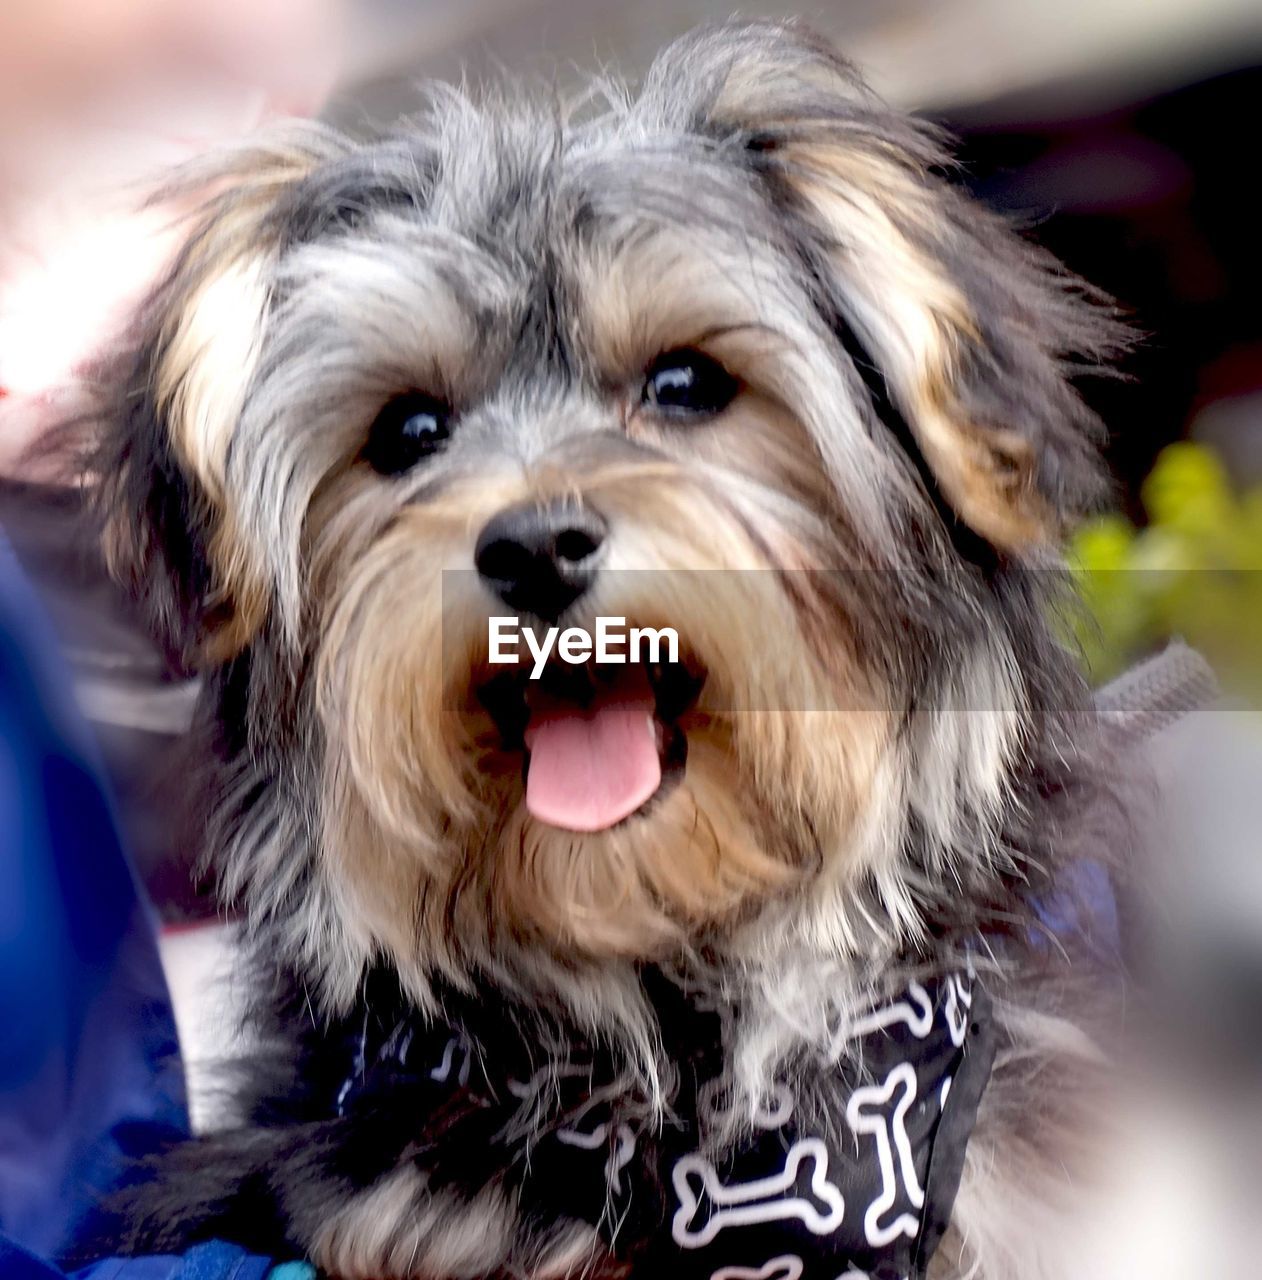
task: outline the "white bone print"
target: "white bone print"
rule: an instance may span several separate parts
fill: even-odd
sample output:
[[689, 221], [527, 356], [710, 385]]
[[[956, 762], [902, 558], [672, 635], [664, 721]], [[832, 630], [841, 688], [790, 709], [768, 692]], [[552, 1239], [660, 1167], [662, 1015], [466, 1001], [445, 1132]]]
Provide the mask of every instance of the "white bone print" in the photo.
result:
[[947, 978], [946, 987], [947, 993], [944, 1010], [946, 1023], [952, 1042], [957, 1048], [962, 1046], [966, 1037], [970, 1011], [973, 1000], [972, 993], [957, 974]]
[[[924, 1192], [920, 1186], [905, 1123], [907, 1114], [916, 1098], [917, 1080], [914, 1068], [909, 1063], [901, 1063], [892, 1069], [883, 1084], [856, 1089], [847, 1106], [846, 1120], [855, 1133], [871, 1135], [875, 1138], [883, 1191], [869, 1206], [864, 1219], [865, 1236], [873, 1247], [884, 1247], [902, 1235], [914, 1238], [919, 1228], [918, 1218], [909, 1213], [901, 1213], [888, 1223], [881, 1222], [898, 1201], [899, 1174], [908, 1201], [918, 1210], [924, 1206]], [[891, 1110], [889, 1105], [896, 1095], [901, 1095]]]
[[[781, 1082], [775, 1082], [756, 1105], [749, 1120], [758, 1129], [769, 1131], [781, 1128], [792, 1119], [794, 1112], [794, 1099], [789, 1087]], [[721, 1124], [729, 1118], [730, 1112], [720, 1081], [710, 1081], [701, 1087], [698, 1098], [698, 1108], [712, 1123]]]
[[465, 1036], [453, 1036], [447, 1042], [441, 1062], [430, 1071], [430, 1078], [439, 1083], [447, 1082], [450, 1077], [458, 1054], [460, 1063], [456, 1069], [456, 1080], [461, 1087], [467, 1086], [469, 1079], [472, 1055], [472, 1045]]
[[[725, 1228], [792, 1218], [799, 1219], [814, 1234], [822, 1235], [834, 1232], [844, 1219], [844, 1200], [840, 1189], [828, 1180], [828, 1150], [822, 1139], [810, 1138], [797, 1142], [788, 1150], [782, 1172], [743, 1183], [724, 1184], [710, 1162], [696, 1153], [677, 1161], [671, 1176], [679, 1205], [672, 1222], [672, 1236], [682, 1248], [698, 1248], [708, 1244]], [[798, 1186], [802, 1172], [809, 1173], [809, 1180], [803, 1187]], [[804, 1195], [787, 1194], [800, 1190]]]
[[783, 1255], [771, 1259], [760, 1267], [738, 1266], [726, 1266], [718, 1269], [712, 1273], [710, 1280], [800, 1280], [804, 1269], [802, 1259], [795, 1255]]
[[781, 1083], [775, 1083], [767, 1096], [760, 1101], [753, 1117], [753, 1123], [759, 1128], [766, 1130], [773, 1130], [783, 1127], [793, 1117], [794, 1103], [792, 1094], [787, 1086]]
[[845, 1024], [835, 1038], [837, 1049], [850, 1040], [864, 1037], [899, 1024], [905, 1025], [916, 1039], [926, 1039], [932, 1030], [934, 1011], [933, 1001], [921, 983], [910, 982], [904, 998], [856, 1018]]
[[[636, 1147], [636, 1136], [630, 1126], [620, 1122], [614, 1130], [615, 1144], [606, 1164], [606, 1174], [611, 1190], [616, 1194], [622, 1194], [621, 1172], [633, 1158]], [[583, 1132], [574, 1128], [558, 1130], [555, 1136], [560, 1143], [586, 1150], [597, 1150], [607, 1141], [610, 1129], [609, 1122], [602, 1122], [589, 1132]]]

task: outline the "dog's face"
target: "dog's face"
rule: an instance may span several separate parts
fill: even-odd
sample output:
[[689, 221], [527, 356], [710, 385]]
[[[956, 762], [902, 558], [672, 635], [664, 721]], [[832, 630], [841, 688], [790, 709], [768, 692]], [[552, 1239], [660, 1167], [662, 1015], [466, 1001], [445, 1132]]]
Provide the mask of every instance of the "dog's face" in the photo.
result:
[[[106, 474], [112, 551], [174, 643], [210, 676], [230, 765], [221, 853], [227, 887], [282, 924], [335, 999], [352, 991], [361, 965], [384, 953], [411, 985], [542, 954], [564, 964], [650, 958], [746, 930], [771, 907], [812, 904], [794, 919], [830, 945], [867, 924], [911, 927], [916, 890], [905, 860], [912, 829], [936, 848], [977, 837], [1001, 807], [1029, 696], [1024, 668], [1045, 632], [997, 583], [1013, 564], [1038, 564], [1095, 484], [1089, 418], [1063, 377], [1069, 357], [1094, 357], [1109, 339], [1042, 257], [944, 185], [932, 135], [873, 101], [833, 56], [790, 28], [737, 25], [698, 35], [664, 52], [640, 93], [582, 121], [523, 99], [475, 106], [452, 92], [400, 134], [363, 146], [314, 132], [249, 155], [223, 174], [205, 221], [155, 305], [121, 444]], [[594, 626], [598, 616], [679, 632], [680, 661], [593, 670], [551, 660], [541, 680], [488, 661], [488, 618], [516, 614], [526, 623]]]

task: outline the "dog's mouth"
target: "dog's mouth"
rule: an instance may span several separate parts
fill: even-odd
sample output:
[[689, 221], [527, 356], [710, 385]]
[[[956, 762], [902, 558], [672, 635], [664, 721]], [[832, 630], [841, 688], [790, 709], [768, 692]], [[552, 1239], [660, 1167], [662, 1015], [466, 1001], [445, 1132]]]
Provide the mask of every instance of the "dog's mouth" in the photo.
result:
[[477, 688], [477, 697], [494, 722], [504, 751], [522, 753], [526, 808], [536, 821], [582, 834], [606, 830], [646, 811], [683, 778], [687, 757], [687, 735], [683, 717], [696, 704], [706, 673], [690, 662], [620, 665], [589, 663], [580, 666], [553, 660], [534, 681], [521, 669], [492, 677]]

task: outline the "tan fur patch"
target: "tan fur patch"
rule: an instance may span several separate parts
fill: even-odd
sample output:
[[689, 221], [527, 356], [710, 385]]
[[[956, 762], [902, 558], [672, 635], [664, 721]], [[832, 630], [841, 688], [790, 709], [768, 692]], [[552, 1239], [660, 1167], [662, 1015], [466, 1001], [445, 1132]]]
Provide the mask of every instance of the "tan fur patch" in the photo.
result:
[[157, 372], [157, 397], [160, 409], [167, 414], [173, 441], [182, 459], [218, 506], [225, 502], [225, 461], [230, 440], [244, 401], [246, 387], [258, 359], [263, 319], [268, 303], [268, 256], [235, 243], [222, 227], [215, 234], [224, 241], [199, 253], [202, 277], [183, 300], [164, 347], [163, 360]]
[[156, 400], [178, 457], [202, 488], [212, 508], [209, 553], [217, 584], [217, 598], [207, 603], [216, 624], [204, 642], [203, 660], [213, 663], [225, 661], [246, 646], [263, 620], [267, 594], [260, 554], [238, 528], [226, 473], [227, 454], [259, 356], [276, 247], [264, 230], [265, 219], [282, 190], [308, 172], [314, 161], [303, 155], [281, 153], [262, 163], [253, 155], [249, 170], [215, 178], [214, 191], [194, 227], [177, 269], [172, 308], [160, 335], [161, 359], [154, 373]]
[[957, 363], [964, 348], [977, 340], [977, 328], [963, 297], [935, 260], [916, 245], [902, 227], [932, 218], [931, 193], [902, 164], [838, 145], [792, 145], [785, 156], [786, 174], [835, 237], [834, 261], [845, 280], [855, 328], [878, 356], [894, 394], [948, 500], [973, 528], [1007, 551], [1021, 551], [1055, 536], [1050, 513], [1033, 486], [1033, 457], [1017, 433], [970, 423], [956, 393]]

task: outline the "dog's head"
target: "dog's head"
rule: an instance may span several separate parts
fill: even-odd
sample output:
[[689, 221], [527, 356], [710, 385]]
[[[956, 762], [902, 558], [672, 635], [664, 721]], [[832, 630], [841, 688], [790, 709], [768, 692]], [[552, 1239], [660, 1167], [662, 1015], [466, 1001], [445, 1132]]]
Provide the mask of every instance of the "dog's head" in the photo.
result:
[[[1052, 262], [948, 185], [935, 132], [877, 103], [833, 53], [792, 27], [732, 24], [668, 47], [634, 97], [604, 85], [601, 109], [574, 114], [510, 95], [477, 104], [450, 90], [399, 132], [364, 145], [313, 130], [239, 157], [221, 171], [203, 221], [159, 296], [104, 476], [110, 551], [173, 648], [205, 672], [223, 734], [221, 874], [259, 917], [275, 920], [335, 1001], [351, 995], [362, 967], [383, 954], [420, 993], [433, 974], [637, 960], [757, 935], [770, 914], [819, 947], [915, 931], [933, 887], [990, 858], [1054, 655], [1039, 596], [1016, 578], [1053, 563], [1063, 528], [1097, 493], [1093, 421], [1066, 379], [1076, 362], [1096, 362], [1115, 334]], [[540, 630], [610, 618], [679, 633], [679, 659], [595, 670], [552, 658], [541, 677], [490, 662], [488, 618], [508, 615]]]

